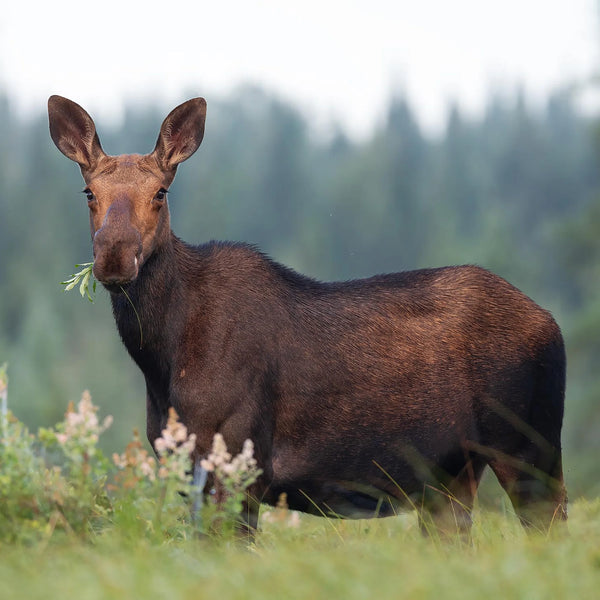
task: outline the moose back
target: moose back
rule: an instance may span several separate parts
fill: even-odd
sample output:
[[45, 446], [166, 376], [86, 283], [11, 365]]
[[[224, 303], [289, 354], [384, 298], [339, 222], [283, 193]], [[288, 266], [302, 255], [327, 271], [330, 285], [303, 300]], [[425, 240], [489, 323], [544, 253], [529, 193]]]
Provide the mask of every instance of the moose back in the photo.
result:
[[[560, 331], [550, 314], [500, 277], [475, 266], [448, 267], [390, 274], [346, 282], [322, 283], [276, 263], [249, 245], [219, 241], [192, 247], [171, 233], [167, 192], [179, 165], [194, 153], [203, 139], [206, 103], [199, 97], [176, 107], [164, 120], [152, 154], [108, 156], [103, 151], [92, 119], [76, 102], [54, 95], [48, 100], [51, 138], [63, 154], [79, 164], [86, 186], [94, 254], [94, 275], [109, 291], [119, 335], [146, 380], [147, 435], [151, 443], [159, 436], [172, 406], [197, 439], [196, 462], [208, 453], [214, 434], [220, 431], [232, 452], [239, 452], [245, 439], [252, 439], [262, 476], [250, 491], [248, 525], [256, 526], [257, 500], [274, 504], [283, 492], [291, 509], [352, 517], [392, 515], [401, 505], [418, 506], [423, 525], [431, 522], [442, 531], [468, 529], [474, 496], [485, 467], [491, 467], [524, 525], [547, 529], [554, 520], [566, 520], [566, 499], [561, 462], [561, 434], [565, 380], [565, 351]], [[136, 315], [131, 304], [136, 307], [143, 333], [142, 344]]]

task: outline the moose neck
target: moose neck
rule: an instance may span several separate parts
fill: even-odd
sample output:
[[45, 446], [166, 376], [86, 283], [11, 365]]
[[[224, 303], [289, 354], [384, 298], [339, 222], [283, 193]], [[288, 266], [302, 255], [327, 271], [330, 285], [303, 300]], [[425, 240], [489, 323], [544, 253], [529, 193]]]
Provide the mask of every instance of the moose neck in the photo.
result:
[[171, 232], [167, 240], [157, 248], [141, 268], [137, 278], [119, 293], [111, 293], [112, 307], [118, 330], [124, 344], [132, 357], [146, 375], [151, 371], [158, 377], [170, 368], [168, 356], [173, 356], [172, 347], [180, 328], [181, 314], [180, 305], [182, 297], [176, 246], [184, 246]]

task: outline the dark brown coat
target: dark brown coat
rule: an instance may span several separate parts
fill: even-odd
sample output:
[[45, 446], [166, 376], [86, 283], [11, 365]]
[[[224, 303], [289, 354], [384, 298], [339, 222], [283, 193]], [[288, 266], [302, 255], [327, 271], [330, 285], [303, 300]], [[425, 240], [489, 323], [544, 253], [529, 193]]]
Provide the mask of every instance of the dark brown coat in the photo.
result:
[[[194, 98], [173, 110], [164, 122], [153, 154], [108, 156], [102, 151], [92, 119], [80, 106], [56, 95], [49, 99], [51, 137], [62, 152], [80, 165], [87, 186], [94, 251], [94, 274], [110, 292], [117, 326], [125, 346], [144, 374], [147, 388], [147, 435], [152, 443], [160, 434], [171, 406], [197, 438], [197, 458], [207, 454], [215, 432], [221, 432], [233, 453], [239, 451], [246, 437], [254, 441], [257, 460], [264, 473], [252, 491], [260, 500], [273, 504], [284, 491], [291, 509], [355, 517], [393, 514], [400, 505], [418, 506], [423, 519], [431, 517], [442, 530], [467, 527], [475, 491], [485, 466], [490, 466], [509, 495], [523, 523], [546, 529], [554, 519], [566, 519], [566, 499], [561, 466], [561, 433], [565, 379], [565, 356], [561, 333], [552, 316], [503, 279], [475, 266], [450, 267], [384, 275], [349, 282], [321, 283], [284, 267], [247, 245], [216, 242], [190, 247], [171, 233], [166, 193], [179, 163], [191, 156], [202, 140], [206, 103]], [[137, 319], [121, 288], [125, 288], [140, 316], [143, 333], [142, 346]]]

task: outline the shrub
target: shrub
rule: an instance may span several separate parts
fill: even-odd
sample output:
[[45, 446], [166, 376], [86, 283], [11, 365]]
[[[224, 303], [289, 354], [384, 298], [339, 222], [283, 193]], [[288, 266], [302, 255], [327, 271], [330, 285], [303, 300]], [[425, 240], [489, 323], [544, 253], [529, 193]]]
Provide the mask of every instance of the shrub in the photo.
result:
[[[208, 532], [224, 535], [233, 531], [238, 522], [247, 490], [260, 474], [253, 456], [252, 442], [247, 440], [241, 453], [232, 459], [220, 434], [215, 435], [212, 452], [202, 463], [206, 470], [211, 472], [213, 485], [221, 491], [218, 502], [199, 503], [202, 491], [193, 485], [191, 455], [197, 440], [178, 419], [174, 409], [170, 409], [167, 425], [155, 443], [157, 458], [149, 455], [136, 431], [122, 454], [115, 453], [110, 462], [98, 446], [99, 437], [112, 423], [112, 417], [98, 418], [98, 408], [94, 405], [88, 392], [84, 392], [77, 406], [69, 404], [64, 420], [53, 428], [40, 430], [35, 437], [7, 408], [7, 380], [5, 371], [0, 370], [0, 397], [2, 404], [0, 427], [0, 543], [18, 543], [29, 544], [48, 541], [58, 533], [86, 540], [111, 531], [137, 540], [142, 536], [160, 542]], [[199, 513], [195, 519], [190, 518], [191, 499]]]

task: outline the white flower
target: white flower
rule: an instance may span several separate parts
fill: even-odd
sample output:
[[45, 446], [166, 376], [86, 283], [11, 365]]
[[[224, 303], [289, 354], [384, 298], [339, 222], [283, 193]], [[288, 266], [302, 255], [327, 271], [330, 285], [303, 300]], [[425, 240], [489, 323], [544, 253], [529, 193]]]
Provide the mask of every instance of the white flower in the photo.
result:
[[156, 451], [159, 455], [163, 454], [167, 449], [167, 444], [163, 437], [159, 437], [161, 438], [157, 438], [154, 442], [154, 447]]
[[152, 481], [154, 481], [156, 476], [155, 473], [155, 460], [151, 457], [147, 457], [146, 460], [142, 461], [140, 465], [140, 470], [142, 474]]
[[171, 407], [169, 410], [169, 414], [166, 426], [161, 432], [161, 436], [154, 441], [154, 447], [160, 459], [160, 467], [158, 471], [158, 477], [161, 479], [173, 478], [185, 482], [189, 480], [188, 472], [191, 470], [191, 460], [190, 455], [194, 451], [196, 444], [196, 434], [188, 434], [187, 428], [178, 419], [176, 411]]
[[126, 467], [127, 465], [127, 461], [125, 457], [125, 455], [120, 455], [116, 453], [113, 453], [112, 458], [114, 463], [117, 467], [122, 469]]
[[256, 480], [260, 472], [256, 467], [256, 461], [253, 456], [254, 448], [252, 441], [248, 439], [243, 444], [242, 452], [233, 458], [227, 450], [227, 446], [221, 433], [216, 433], [213, 438], [213, 442], [211, 451], [207, 457], [201, 461], [201, 465], [207, 472], [214, 472], [217, 479], [220, 480], [231, 493], [237, 493], [244, 490]]
[[243, 458], [247, 461], [253, 461], [254, 445], [251, 439], [246, 439], [243, 445], [242, 453], [241, 454]]
[[215, 468], [215, 466], [210, 460], [206, 459], [202, 459], [200, 462], [201, 467], [208, 472], [213, 472]]
[[111, 426], [113, 420], [111, 416], [107, 416], [101, 425], [96, 414], [98, 407], [94, 406], [88, 391], [84, 391], [76, 411], [72, 403], [69, 406], [66, 413], [64, 422], [58, 426], [57, 440], [60, 444], [64, 445], [70, 442], [77, 444], [83, 443], [88, 446], [93, 446], [97, 444], [99, 435]]
[[288, 526], [292, 528], [298, 528], [300, 525], [301, 520], [300, 518], [300, 514], [296, 511], [292, 511], [288, 520]]

